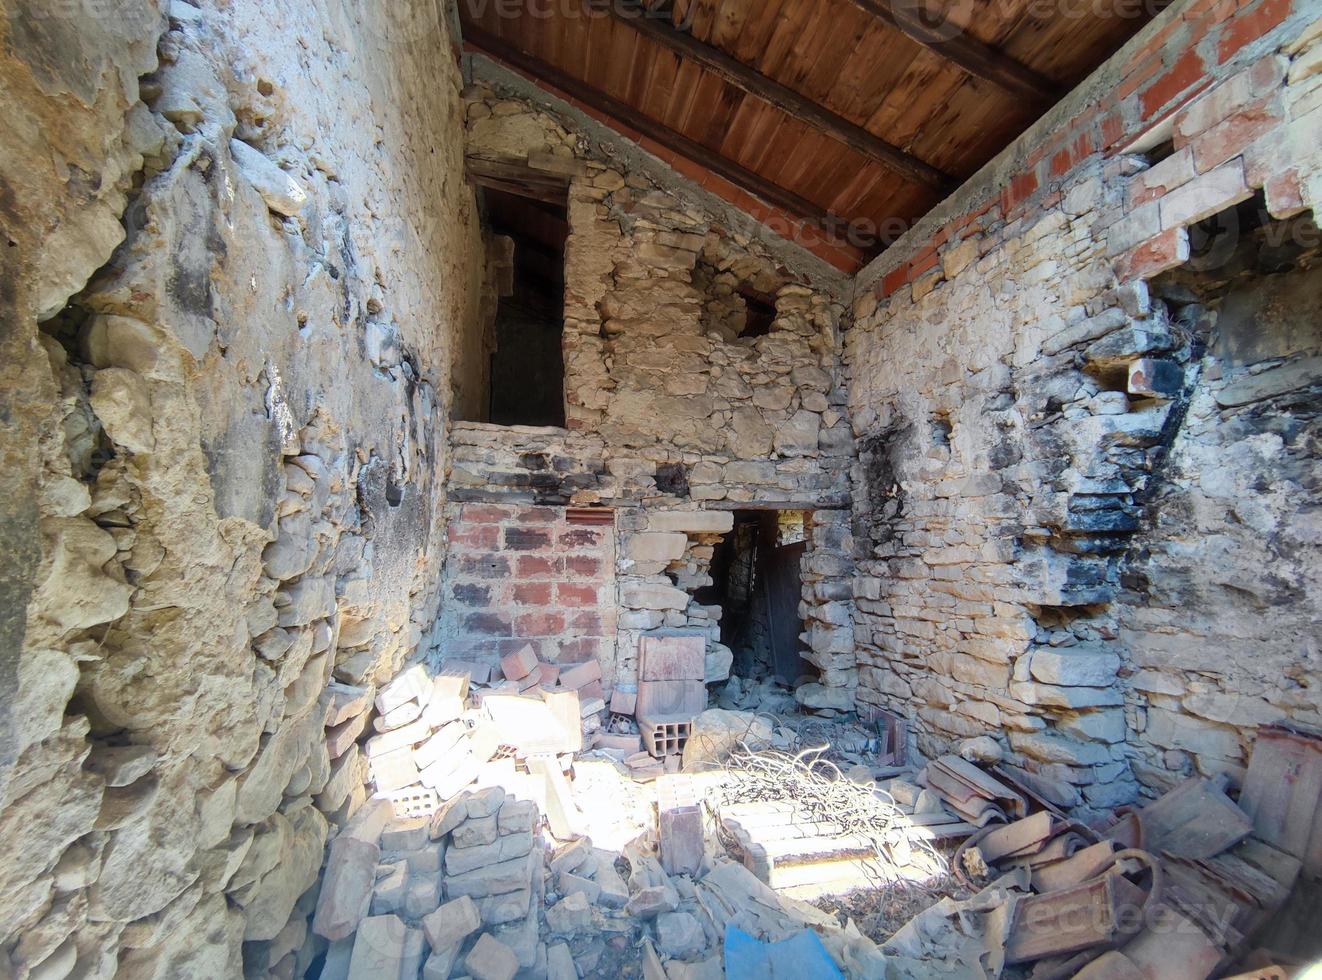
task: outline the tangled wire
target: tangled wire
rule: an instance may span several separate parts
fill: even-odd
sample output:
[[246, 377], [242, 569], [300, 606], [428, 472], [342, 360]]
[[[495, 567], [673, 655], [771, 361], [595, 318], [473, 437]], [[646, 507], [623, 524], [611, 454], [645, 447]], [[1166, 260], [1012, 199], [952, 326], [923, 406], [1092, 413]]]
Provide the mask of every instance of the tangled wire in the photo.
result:
[[869, 876], [879, 885], [920, 878], [943, 876], [949, 871], [945, 858], [898, 807], [893, 798], [880, 789], [848, 780], [836, 765], [821, 756], [830, 746], [818, 746], [793, 754], [770, 750], [753, 752], [741, 743], [725, 762], [721, 793], [721, 805], [748, 802], [788, 801], [794, 805], [798, 819], [840, 826], [842, 836], [854, 836], [871, 844], [876, 859], [866, 863]]

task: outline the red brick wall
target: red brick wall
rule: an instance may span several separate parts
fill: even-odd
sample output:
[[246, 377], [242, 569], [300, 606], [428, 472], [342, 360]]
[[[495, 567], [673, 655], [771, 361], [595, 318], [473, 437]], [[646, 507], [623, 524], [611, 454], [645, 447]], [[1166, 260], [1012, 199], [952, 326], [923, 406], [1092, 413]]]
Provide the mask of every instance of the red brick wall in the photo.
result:
[[574, 523], [565, 508], [471, 503], [450, 506], [448, 528], [449, 550], [444, 571], [441, 618], [437, 636], [440, 656], [496, 664], [501, 656], [530, 642], [543, 663], [576, 663], [596, 658], [606, 666], [613, 662], [616, 630], [615, 526]]
[[[880, 300], [917, 281], [939, 265], [943, 254], [990, 227], [1032, 220], [1059, 203], [1065, 178], [1080, 168], [1117, 156], [1141, 137], [1168, 123], [1177, 154], [1129, 180], [1133, 186], [1122, 206], [1131, 219], [1114, 254], [1115, 270], [1120, 279], [1144, 279], [1188, 260], [1187, 226], [1264, 188], [1269, 211], [1276, 217], [1287, 217], [1312, 204], [1302, 196], [1300, 172], [1315, 172], [1322, 166], [1316, 158], [1292, 159], [1304, 147], [1287, 132], [1305, 121], [1290, 121], [1281, 100], [1289, 58], [1281, 53], [1299, 33], [1282, 27], [1290, 17], [1307, 9], [1310, 0], [1192, 0], [1141, 43], [1129, 47], [1101, 70], [1111, 78], [1087, 103], [1072, 95], [1065, 102], [1080, 101], [1069, 123], [1052, 130], [1025, 153], [1023, 141], [1009, 151], [1024, 153], [1023, 161], [994, 188], [965, 202], [959, 213], [916, 242], [899, 244], [900, 261], [882, 255], [871, 291]], [[1162, 207], [1157, 199], [1176, 194], [1180, 196]], [[1256, 43], [1275, 32], [1275, 44]]]

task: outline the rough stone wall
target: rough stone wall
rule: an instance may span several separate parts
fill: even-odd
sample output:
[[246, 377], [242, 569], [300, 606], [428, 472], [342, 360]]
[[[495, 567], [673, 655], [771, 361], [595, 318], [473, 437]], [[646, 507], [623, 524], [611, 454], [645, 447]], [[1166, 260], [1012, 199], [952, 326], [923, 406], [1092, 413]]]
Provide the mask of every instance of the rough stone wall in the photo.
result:
[[6, 126], [0, 138], [0, 208], [6, 233], [3, 303], [4, 493], [3, 754], [0, 758], [0, 827], [8, 852], [0, 874], [0, 972], [149, 977], [292, 975], [327, 836], [362, 792], [348, 752], [333, 761], [324, 736], [326, 683], [383, 679], [411, 652], [432, 612], [443, 544], [433, 502], [442, 496], [450, 336], [478, 289], [482, 249], [463, 173], [457, 71], [436, 5], [185, 3], [56, 4], [6, 1], [0, 67]]
[[[1264, 190], [1269, 216], [1284, 219], [1316, 203], [1320, 191], [1317, 25], [1301, 6], [1261, 2], [1236, 12], [1197, 0], [1176, 5], [860, 278], [846, 360], [860, 460], [854, 474], [859, 573], [855, 583], [861, 702], [903, 711], [914, 720], [920, 747], [937, 752], [967, 735], [997, 734], [1015, 766], [1047, 796], [1067, 806], [1106, 808], [1162, 786], [1168, 770], [1233, 771], [1252, 737], [1251, 720], [1317, 717], [1315, 665], [1306, 642], [1274, 644], [1263, 670], [1215, 667], [1209, 660], [1247, 663], [1269, 652], [1253, 641], [1262, 626], [1209, 628], [1206, 618], [1223, 560], [1211, 543], [1188, 544], [1187, 507], [1200, 534], [1225, 528], [1226, 486], [1252, 490], [1262, 532], [1310, 519], [1305, 502], [1317, 459], [1306, 416], [1279, 422], [1286, 459], [1263, 472], [1271, 422], [1252, 429], [1219, 411], [1198, 346], [1195, 308], [1149, 288], [1148, 279], [1190, 258], [1191, 226]], [[1315, 548], [1287, 533], [1269, 549], [1298, 548], [1280, 571], [1297, 596], [1310, 592], [1317, 566]], [[1146, 608], [1149, 597], [1121, 590], [1129, 572], [1147, 563], [1163, 608]], [[1300, 362], [1279, 372], [1287, 391], [1317, 380]], [[1181, 485], [1200, 466], [1214, 466], [1210, 489]], [[1181, 579], [1205, 601], [1175, 610]], [[1156, 163], [1142, 154], [1171, 136], [1175, 152]], [[1277, 689], [1242, 681], [1271, 673], [1290, 679]], [[1149, 669], [1162, 671], [1161, 692], [1143, 690]]]
[[[672, 174], [668, 182], [596, 145], [570, 125], [571, 120], [514, 92], [482, 80], [468, 90], [468, 153], [504, 163], [537, 162], [569, 176], [564, 350], [567, 429], [456, 425], [450, 483], [452, 500], [577, 506], [601, 504], [617, 509], [617, 640], [601, 654], [607, 687], [635, 683], [637, 640], [646, 631], [686, 629], [708, 637], [708, 679], [728, 677], [731, 652], [719, 642], [719, 609], [694, 602], [692, 593], [708, 583], [714, 544], [732, 523], [729, 513], [693, 510], [693, 504], [751, 502], [807, 509], [842, 508], [848, 501], [848, 466], [853, 450], [840, 375], [842, 309], [810, 263], [788, 265], [752, 236], [728, 229], [686, 191], [686, 180]], [[804, 623], [822, 681], [803, 692], [812, 707], [849, 709], [857, 676], [852, 653], [852, 597], [837, 595], [818, 568], [848, 563], [810, 548], [805, 560]], [[465, 637], [443, 612], [434, 645], [439, 654], [499, 646], [498, 637]], [[749, 321], [749, 300], [775, 306], [768, 331], [741, 337]], [[839, 546], [847, 511], [840, 509], [818, 516], [827, 548]], [[467, 584], [447, 571], [447, 589]]]
[[[570, 234], [565, 251], [566, 278], [564, 355], [567, 428], [600, 434], [611, 447], [632, 448], [656, 445], [733, 460], [779, 460], [778, 472], [799, 472], [801, 493], [830, 489], [831, 472], [852, 447], [844, 412], [845, 392], [838, 382], [841, 310], [829, 291], [780, 267], [754, 240], [716, 227], [709, 215], [640, 174], [626, 174], [587, 154], [586, 143], [541, 108], [479, 84], [468, 91], [469, 153], [487, 159], [520, 161], [532, 154], [552, 153], [573, 173], [569, 191]], [[774, 298], [776, 316], [766, 336], [738, 338], [740, 285]], [[730, 308], [725, 317], [711, 314], [717, 305]], [[764, 482], [774, 483], [771, 466]]]

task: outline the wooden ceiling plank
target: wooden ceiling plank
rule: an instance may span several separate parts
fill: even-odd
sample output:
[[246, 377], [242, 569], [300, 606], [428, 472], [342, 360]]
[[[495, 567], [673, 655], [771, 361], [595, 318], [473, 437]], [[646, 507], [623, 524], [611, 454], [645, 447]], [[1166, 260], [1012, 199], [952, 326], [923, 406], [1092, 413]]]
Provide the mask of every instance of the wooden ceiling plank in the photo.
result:
[[612, 16], [629, 24], [642, 35], [716, 74], [727, 82], [824, 132], [857, 151], [885, 165], [906, 179], [930, 187], [948, 187], [952, 185], [951, 177], [845, 119], [831, 112], [800, 93], [756, 71], [722, 51], [649, 16], [634, 4], [634, 0], [613, 0], [604, 7]]
[[726, 49], [744, 64], [752, 64], [766, 48], [780, 20], [780, 11], [785, 0], [737, 0], [749, 10], [740, 34], [730, 40], [730, 47]]
[[1055, 103], [1063, 93], [1054, 82], [999, 50], [982, 43], [965, 31], [959, 30], [954, 33], [944, 25], [929, 27], [907, 12], [898, 11], [890, 0], [846, 0], [851, 4], [874, 16], [965, 71], [1020, 97], [1031, 100], [1037, 107], [1044, 108]]
[[482, 29], [471, 26], [465, 31], [465, 41], [511, 67], [543, 81], [616, 121], [622, 127], [629, 128], [701, 166], [771, 205], [796, 217], [813, 223], [833, 234], [840, 234], [847, 222], [817, 204], [769, 181], [765, 178], [710, 150], [686, 136], [641, 114], [633, 107], [599, 90]]

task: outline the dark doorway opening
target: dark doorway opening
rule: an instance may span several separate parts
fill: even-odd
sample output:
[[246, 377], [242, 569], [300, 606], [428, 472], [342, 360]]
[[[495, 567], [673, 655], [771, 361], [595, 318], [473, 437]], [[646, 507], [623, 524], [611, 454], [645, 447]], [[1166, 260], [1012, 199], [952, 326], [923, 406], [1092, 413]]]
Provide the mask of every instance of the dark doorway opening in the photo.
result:
[[801, 562], [808, 546], [809, 512], [798, 510], [736, 510], [734, 526], [715, 549], [711, 569], [712, 585], [700, 590], [696, 598], [703, 603], [721, 605], [721, 641], [733, 651], [732, 678], [738, 678], [741, 690], [771, 682], [788, 689], [817, 675], [817, 669], [803, 659], [803, 625], [798, 614], [801, 595]]
[[487, 217], [492, 233], [508, 237], [513, 243], [512, 291], [499, 299], [495, 322], [495, 347], [491, 356], [489, 418], [491, 423], [503, 425], [564, 426], [564, 372], [562, 346], [565, 242], [568, 236], [567, 209], [563, 201], [539, 199], [488, 187], [484, 191]]

